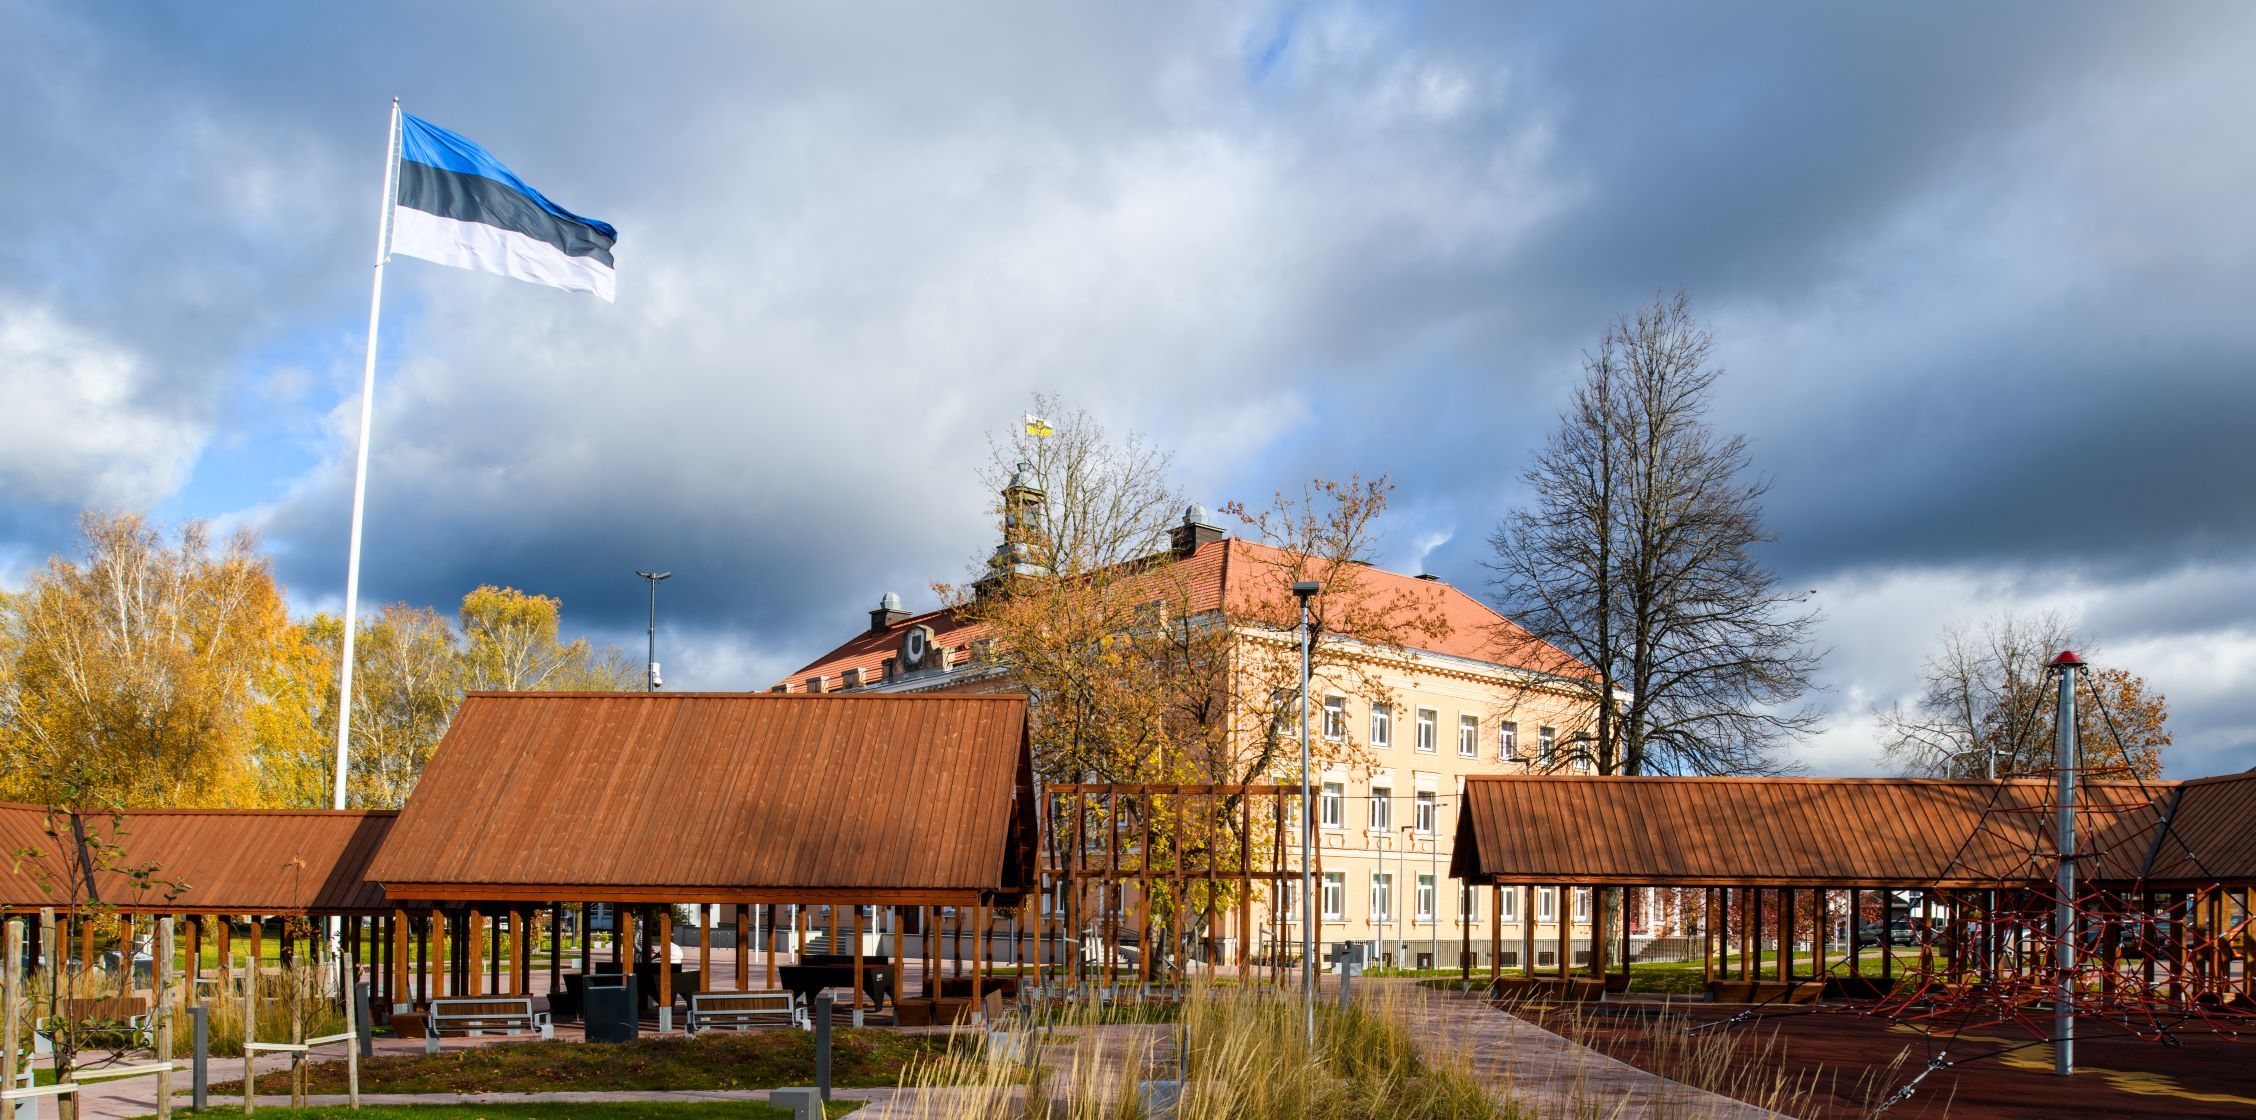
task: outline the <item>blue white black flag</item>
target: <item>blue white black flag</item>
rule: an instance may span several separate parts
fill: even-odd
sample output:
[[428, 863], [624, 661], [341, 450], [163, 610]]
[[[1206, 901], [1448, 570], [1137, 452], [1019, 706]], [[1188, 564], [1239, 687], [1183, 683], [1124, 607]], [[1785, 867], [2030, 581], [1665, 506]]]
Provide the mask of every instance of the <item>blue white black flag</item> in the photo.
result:
[[486, 271], [613, 300], [615, 272], [611, 250], [618, 236], [612, 225], [570, 213], [529, 186], [477, 145], [455, 133], [403, 113], [390, 251], [457, 267]]

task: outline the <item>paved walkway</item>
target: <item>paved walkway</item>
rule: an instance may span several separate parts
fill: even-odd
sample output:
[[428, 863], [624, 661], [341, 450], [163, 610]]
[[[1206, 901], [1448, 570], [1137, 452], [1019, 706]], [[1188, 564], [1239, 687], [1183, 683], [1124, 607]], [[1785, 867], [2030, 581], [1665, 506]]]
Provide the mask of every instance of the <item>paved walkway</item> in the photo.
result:
[[1496, 1096], [1541, 1119], [1594, 1117], [1609, 1120], [1792, 1120], [1782, 1114], [1689, 1086], [1630, 1065], [1489, 1006], [1485, 1001], [1433, 990], [1405, 982], [1399, 984], [1416, 1041], [1432, 1058], [1465, 1060]]

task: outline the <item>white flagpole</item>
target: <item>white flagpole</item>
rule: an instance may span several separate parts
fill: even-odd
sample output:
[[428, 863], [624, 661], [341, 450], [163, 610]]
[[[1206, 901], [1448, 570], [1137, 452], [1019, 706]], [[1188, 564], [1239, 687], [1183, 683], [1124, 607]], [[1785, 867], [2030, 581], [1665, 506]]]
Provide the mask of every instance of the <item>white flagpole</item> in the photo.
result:
[[393, 98], [377, 238], [362, 393], [351, 524], [342, 639], [333, 809], [345, 809], [349, 760], [349, 741], [360, 563], [380, 311], [398, 166], [401, 128], [399, 99]]

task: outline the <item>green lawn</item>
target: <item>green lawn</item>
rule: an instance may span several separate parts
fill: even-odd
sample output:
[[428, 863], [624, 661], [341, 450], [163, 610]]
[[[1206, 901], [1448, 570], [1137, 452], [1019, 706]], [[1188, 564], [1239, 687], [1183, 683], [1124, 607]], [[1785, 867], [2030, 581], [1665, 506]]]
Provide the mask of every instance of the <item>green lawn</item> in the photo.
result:
[[[706, 1120], [720, 1117], [735, 1120], [788, 1120], [791, 1112], [753, 1101], [640, 1102], [630, 1101], [611, 1103], [576, 1102], [509, 1104], [366, 1105], [355, 1111], [342, 1106], [298, 1109], [261, 1105], [254, 1116], [276, 1120]], [[825, 1106], [826, 1117], [842, 1116], [861, 1107], [861, 1102], [834, 1101]], [[238, 1117], [244, 1115], [238, 1107], [216, 1107], [197, 1115]]]
[[[1631, 969], [1631, 991], [1689, 995], [1703, 993], [1703, 965], [1698, 959], [1684, 962], [1634, 962]], [[1868, 948], [1857, 962], [1859, 974], [1876, 978], [1882, 976], [1882, 955], [1878, 949]], [[1437, 978], [1420, 980], [1423, 986], [1451, 991], [1459, 988], [1459, 973], [1446, 969]], [[1896, 951], [1896, 972], [1916, 966], [1918, 951], [1899, 947]], [[1826, 976], [1840, 976], [1849, 973], [1840, 955], [1828, 952]], [[1760, 956], [1763, 978], [1773, 975], [1777, 958], [1776, 951], [1764, 951]], [[1798, 953], [1794, 959], [1806, 980], [1813, 957], [1807, 953]], [[1486, 983], [1488, 972], [1484, 969], [1475, 969], [1472, 976], [1476, 986]], [[1524, 970], [1509, 968], [1501, 970], [1505, 977], [1520, 977]], [[1556, 975], [1555, 969], [1539, 969], [1537, 976]], [[1734, 968], [1742, 962], [1735, 953], [1729, 962]], [[1421, 971], [1414, 974], [1422, 977], [1438, 975], [1429, 971]], [[1587, 968], [1574, 970], [1576, 975], [1587, 975]]]
[[[695, 1039], [663, 1037], [618, 1044], [543, 1042], [502, 1043], [432, 1055], [384, 1055], [361, 1063], [361, 1088], [370, 1093], [441, 1093], [577, 1091], [664, 1091], [762, 1089], [813, 1083], [814, 1035], [796, 1029], [715, 1034]], [[832, 1084], [849, 1087], [893, 1086], [903, 1066], [916, 1057], [939, 1054], [948, 1046], [946, 1036], [906, 1034], [888, 1029], [844, 1029], [833, 1033]], [[344, 1093], [346, 1069], [341, 1061], [309, 1065], [312, 1093]], [[260, 1077], [265, 1092], [277, 1092], [285, 1077], [279, 1072]], [[219, 1094], [239, 1093], [239, 1081], [212, 1087]]]

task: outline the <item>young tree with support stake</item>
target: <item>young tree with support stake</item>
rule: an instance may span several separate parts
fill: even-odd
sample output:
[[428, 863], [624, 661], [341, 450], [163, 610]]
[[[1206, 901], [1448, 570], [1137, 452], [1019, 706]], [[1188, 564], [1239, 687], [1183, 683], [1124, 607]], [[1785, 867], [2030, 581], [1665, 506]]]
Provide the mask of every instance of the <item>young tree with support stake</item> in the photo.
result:
[[1509, 515], [1490, 537], [1497, 606], [1537, 641], [1555, 645], [1596, 670], [1592, 678], [1563, 682], [1588, 694], [1591, 723], [1591, 755], [1599, 773], [1759, 774], [1781, 768], [1772, 750], [1783, 739], [1815, 730], [1818, 714], [1797, 705], [1821, 656], [1809, 643], [1818, 617], [1805, 598], [1783, 592], [1754, 551], [1769, 539], [1761, 524], [1761, 501], [1769, 483], [1753, 476], [1745, 439], [1718, 433], [1706, 419], [1720, 370], [1711, 365], [1712, 337], [1696, 323], [1681, 292], [1612, 323], [1584, 364], [1584, 380], [1524, 480], [1535, 496], [1532, 505]]

